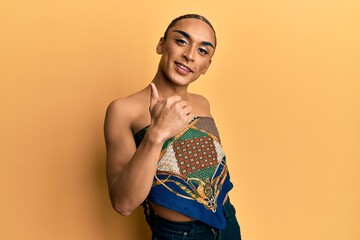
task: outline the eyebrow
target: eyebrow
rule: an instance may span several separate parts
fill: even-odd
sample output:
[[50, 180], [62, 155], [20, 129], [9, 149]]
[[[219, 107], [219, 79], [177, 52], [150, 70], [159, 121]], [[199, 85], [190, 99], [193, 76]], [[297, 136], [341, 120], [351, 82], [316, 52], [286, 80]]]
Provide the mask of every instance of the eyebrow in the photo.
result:
[[[173, 30], [173, 32], [175, 32], [179, 33], [185, 37], [185, 38], [189, 39], [191, 38], [189, 34], [181, 30]], [[209, 46], [213, 48], [214, 49], [215, 49], [214, 45], [211, 43], [207, 41], [202, 41], [201, 44], [205, 46]]]

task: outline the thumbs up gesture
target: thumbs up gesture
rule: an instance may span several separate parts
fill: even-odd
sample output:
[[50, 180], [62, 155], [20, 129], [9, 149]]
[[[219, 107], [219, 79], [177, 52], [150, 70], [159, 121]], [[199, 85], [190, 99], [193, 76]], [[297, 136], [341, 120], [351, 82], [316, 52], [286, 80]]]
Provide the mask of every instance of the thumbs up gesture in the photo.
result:
[[149, 109], [151, 117], [151, 126], [152, 130], [158, 133], [162, 141], [164, 141], [174, 136], [178, 133], [193, 119], [192, 108], [185, 100], [182, 100], [180, 96], [176, 95], [170, 97], [165, 99], [160, 99], [158, 91], [154, 83], [151, 83], [151, 90], [150, 105]]

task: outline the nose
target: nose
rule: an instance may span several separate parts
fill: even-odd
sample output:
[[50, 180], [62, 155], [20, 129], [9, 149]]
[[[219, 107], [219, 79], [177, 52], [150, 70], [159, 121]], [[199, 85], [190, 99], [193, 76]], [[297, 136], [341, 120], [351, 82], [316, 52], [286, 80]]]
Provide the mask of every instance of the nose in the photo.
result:
[[183, 57], [187, 62], [192, 61], [196, 60], [195, 59], [194, 56], [195, 58], [195, 48], [191, 46], [189, 46], [184, 50], [183, 55]]

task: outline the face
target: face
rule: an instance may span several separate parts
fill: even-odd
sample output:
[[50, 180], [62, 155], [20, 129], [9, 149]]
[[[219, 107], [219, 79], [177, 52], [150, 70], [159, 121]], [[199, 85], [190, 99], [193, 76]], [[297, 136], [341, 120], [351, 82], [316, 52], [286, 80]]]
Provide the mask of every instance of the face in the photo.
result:
[[211, 63], [211, 58], [215, 50], [215, 36], [213, 31], [210, 26], [201, 20], [193, 18], [179, 20], [172, 28], [169, 29], [166, 39], [161, 38], [157, 46], [157, 53], [162, 55], [159, 66], [159, 69], [167, 79], [178, 85], [187, 85], [199, 78], [201, 74], [205, 74]]

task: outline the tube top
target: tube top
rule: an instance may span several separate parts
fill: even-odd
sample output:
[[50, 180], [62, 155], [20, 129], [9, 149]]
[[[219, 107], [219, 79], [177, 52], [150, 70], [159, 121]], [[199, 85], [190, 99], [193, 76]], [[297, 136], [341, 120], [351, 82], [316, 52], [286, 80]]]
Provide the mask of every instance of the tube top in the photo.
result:
[[[153, 184], [148, 197], [150, 201], [188, 216], [196, 219], [221, 230], [226, 227], [226, 220], [223, 213], [223, 208], [222, 204], [226, 195], [233, 187], [226, 163], [226, 157], [222, 148], [219, 134], [213, 118], [209, 117], [195, 117], [180, 133], [166, 141], [162, 147], [157, 166], [157, 171], [154, 177]], [[134, 135], [136, 145], [139, 146], [148, 128], [147, 126]]]

